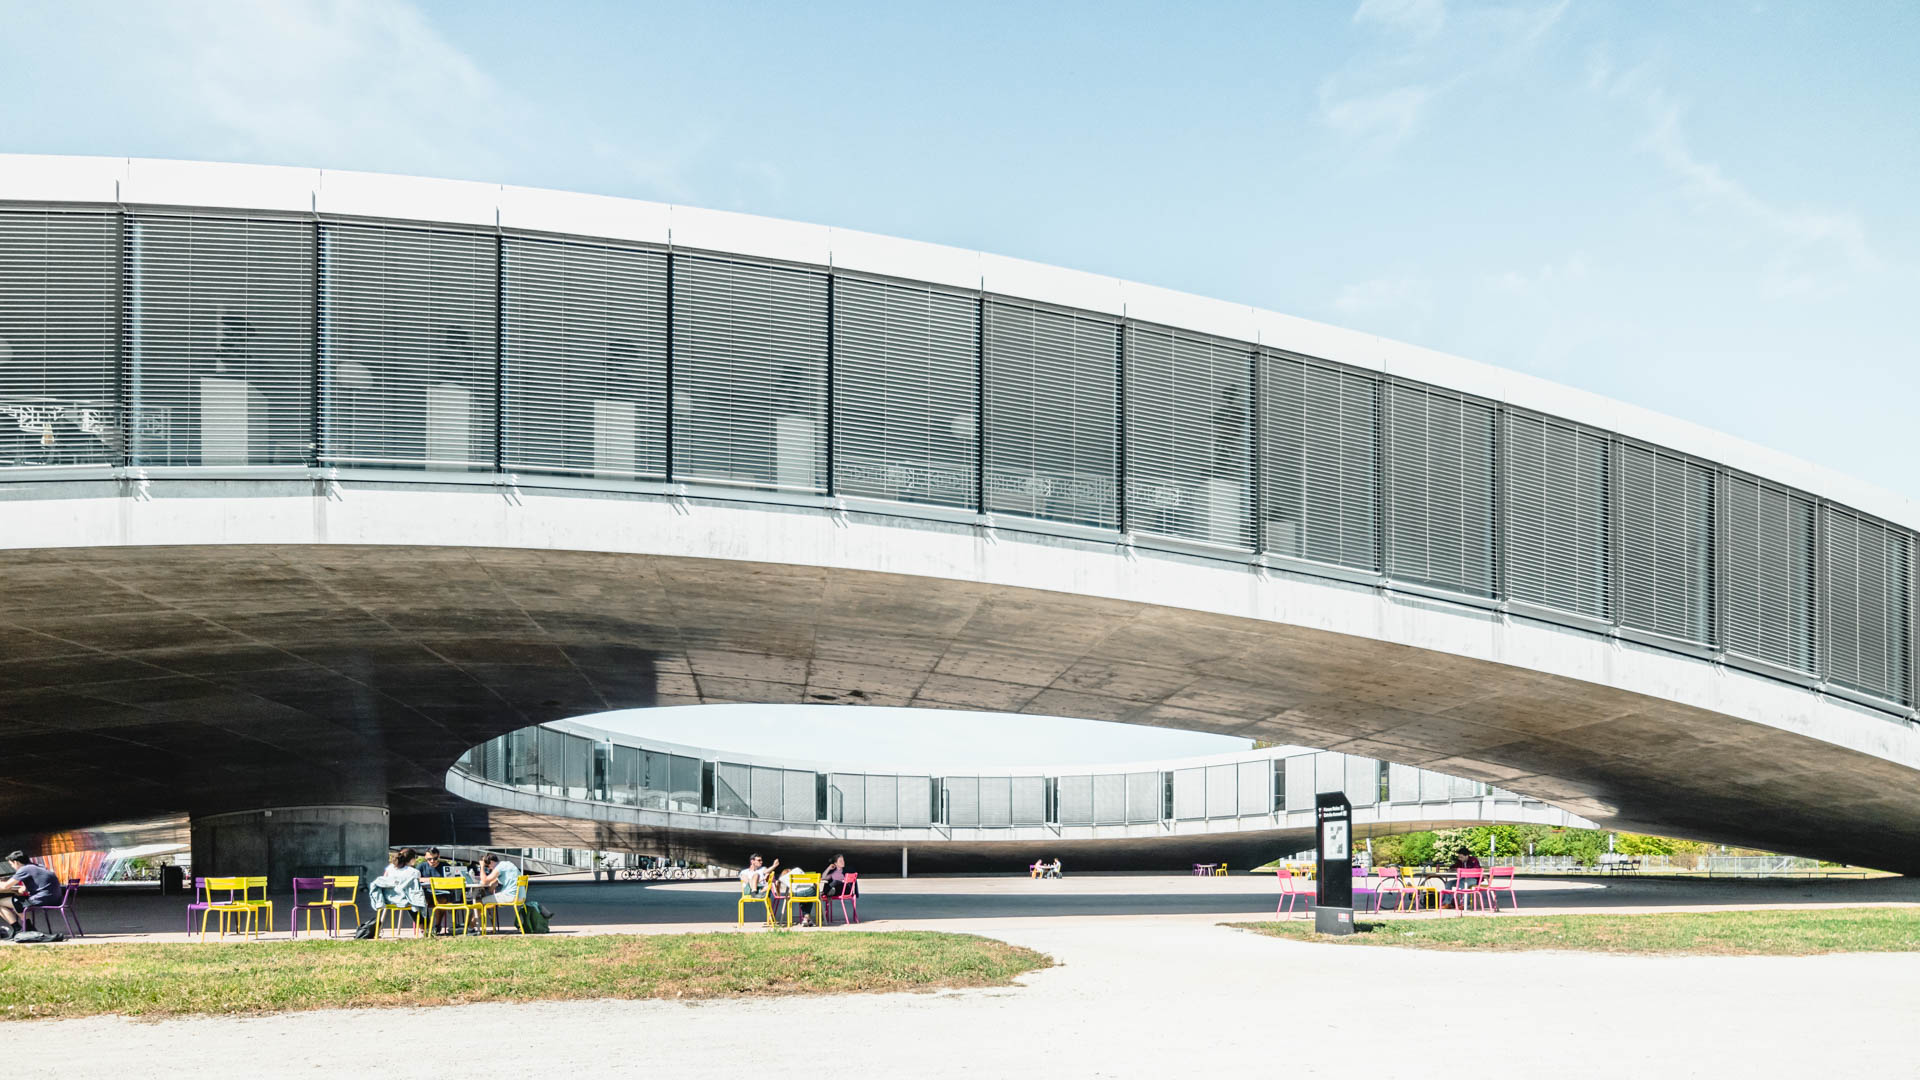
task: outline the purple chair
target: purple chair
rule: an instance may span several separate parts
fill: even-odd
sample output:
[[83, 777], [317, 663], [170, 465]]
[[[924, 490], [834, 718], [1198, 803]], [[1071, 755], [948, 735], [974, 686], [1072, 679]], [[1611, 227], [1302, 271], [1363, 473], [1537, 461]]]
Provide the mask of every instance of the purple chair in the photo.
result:
[[[1354, 907], [1355, 911], [1366, 910], [1377, 913], [1379, 909], [1379, 893], [1376, 888], [1368, 887], [1369, 875], [1366, 870], [1356, 867], [1351, 870]], [[1371, 907], [1363, 907], [1363, 898], [1370, 898]]]
[[[313, 913], [318, 912], [330, 937], [337, 936], [337, 909], [329, 901], [328, 891], [329, 879], [325, 877], [294, 877], [292, 881], [294, 903], [290, 913], [290, 937], [297, 937], [299, 932], [298, 919], [303, 911], [307, 913], [308, 930], [311, 934], [311, 921]], [[302, 895], [303, 889], [309, 896], [303, 902]]]
[[186, 917], [187, 921], [186, 931], [190, 934], [194, 932], [193, 915], [207, 909], [210, 903], [205, 883], [205, 878], [195, 876], [193, 880], [193, 895], [198, 898], [187, 905]]
[[64, 886], [59, 904], [35, 905], [29, 904], [22, 909], [23, 924], [30, 924], [31, 915], [37, 911], [58, 912], [61, 916], [69, 937], [84, 936], [84, 932], [72, 910], [72, 905], [79, 888], [79, 882], [70, 880]]

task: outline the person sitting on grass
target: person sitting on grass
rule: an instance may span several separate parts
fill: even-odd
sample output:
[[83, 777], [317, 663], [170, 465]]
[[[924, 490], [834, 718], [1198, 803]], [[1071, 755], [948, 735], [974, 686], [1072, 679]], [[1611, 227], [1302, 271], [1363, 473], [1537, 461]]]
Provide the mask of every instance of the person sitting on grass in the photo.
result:
[[21, 921], [20, 912], [29, 906], [54, 906], [59, 902], [61, 889], [58, 878], [52, 871], [31, 862], [23, 851], [16, 850], [8, 855], [7, 859], [13, 871], [11, 876], [0, 888], [0, 894], [6, 894], [11, 903], [0, 904], [0, 920], [6, 924], [0, 931], [0, 938], [11, 937]]

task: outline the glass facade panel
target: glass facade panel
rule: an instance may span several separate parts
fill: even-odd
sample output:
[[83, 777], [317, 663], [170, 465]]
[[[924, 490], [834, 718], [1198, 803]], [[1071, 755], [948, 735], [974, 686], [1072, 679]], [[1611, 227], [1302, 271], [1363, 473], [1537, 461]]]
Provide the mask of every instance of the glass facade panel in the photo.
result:
[[101, 213], [0, 210], [0, 468], [117, 463], [123, 454], [122, 422], [116, 390], [117, 298], [115, 286], [117, 227], [114, 215]]
[[1108, 528], [1117, 527], [1118, 395], [1119, 330], [1113, 320], [995, 299], [986, 303], [985, 350], [985, 510]]
[[1253, 347], [1150, 324], [1128, 323], [1126, 341], [1126, 521], [1131, 530], [1245, 549], [1253, 547], [1252, 422]]
[[131, 460], [142, 465], [303, 465], [313, 456], [313, 369], [314, 229], [310, 222], [199, 217], [135, 216], [128, 220], [126, 258]]
[[1375, 377], [1266, 352], [1261, 356], [1261, 485], [1263, 550], [1275, 554], [1366, 570], [1379, 569], [1379, 497], [1380, 383]]
[[846, 494], [955, 507], [975, 507], [978, 392], [978, 303], [973, 297], [926, 287], [840, 276], [834, 280], [834, 455], [835, 490]]

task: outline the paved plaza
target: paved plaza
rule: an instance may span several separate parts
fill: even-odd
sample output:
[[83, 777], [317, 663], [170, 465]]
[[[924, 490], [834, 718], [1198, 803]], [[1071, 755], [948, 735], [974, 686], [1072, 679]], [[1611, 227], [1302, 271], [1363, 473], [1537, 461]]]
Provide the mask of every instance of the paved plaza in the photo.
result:
[[[1217, 924], [1273, 915], [1271, 879], [1138, 875], [1037, 882], [1022, 878], [923, 878], [869, 882], [865, 913], [869, 929], [934, 929], [985, 934], [1046, 952], [1059, 963], [1008, 988], [924, 994], [670, 1002], [570, 1002], [328, 1012], [146, 1023], [107, 1018], [39, 1023], [18, 1029], [37, 1045], [59, 1045], [85, 1076], [149, 1071], [158, 1044], [170, 1065], [210, 1071], [244, 1058], [258, 1077], [322, 1076], [377, 1068], [405, 1044], [443, 1061], [518, 1059], [529, 1072], [736, 1078], [774, 1061], [810, 1062], [826, 1054], [867, 1076], [1169, 1077], [1271, 1068], [1291, 1075], [1372, 1075], [1381, 1062], [1413, 1060], [1437, 1071], [1496, 1047], [1505, 1076], [1784, 1076], [1814, 1071], [1915, 1076], [1907, 1035], [1920, 1004], [1920, 972], [1909, 955], [1666, 958], [1552, 953], [1459, 953], [1309, 944], [1260, 937]], [[1682, 910], [1920, 902], [1920, 881], [1524, 881], [1521, 896], [1528, 912]], [[612, 884], [547, 882], [535, 886], [563, 932], [731, 930], [733, 883]], [[173, 901], [130, 897], [98, 907], [103, 926], [136, 917], [159, 937], [179, 938]], [[1712, 1030], [1676, 1021], [1713, 1004]]]

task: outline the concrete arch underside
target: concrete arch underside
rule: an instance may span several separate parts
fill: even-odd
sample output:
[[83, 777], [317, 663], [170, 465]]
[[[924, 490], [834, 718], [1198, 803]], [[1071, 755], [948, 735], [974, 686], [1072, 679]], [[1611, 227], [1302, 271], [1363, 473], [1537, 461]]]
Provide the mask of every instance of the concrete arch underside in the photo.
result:
[[712, 702], [824, 702], [1065, 715], [1226, 733], [1362, 754], [1489, 782], [1605, 824], [1911, 870], [1920, 847], [1919, 752], [1911, 727], [1805, 690], [1675, 653], [1372, 585], [1324, 580], [1100, 542], [745, 501], [394, 483], [55, 485], [12, 491], [1, 535], [0, 728], [15, 756], [0, 803], [17, 828], [51, 828], [185, 810], [193, 814], [316, 803], [390, 806], [396, 830], [475, 813], [445, 790], [446, 768], [472, 745], [518, 727], [615, 708]]

